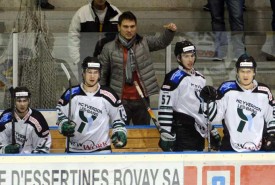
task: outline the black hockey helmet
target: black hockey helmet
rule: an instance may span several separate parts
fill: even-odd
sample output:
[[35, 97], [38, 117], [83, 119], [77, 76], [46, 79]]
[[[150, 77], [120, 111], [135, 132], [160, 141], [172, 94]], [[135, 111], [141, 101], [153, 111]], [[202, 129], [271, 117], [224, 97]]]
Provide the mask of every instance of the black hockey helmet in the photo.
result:
[[238, 59], [235, 65], [236, 69], [243, 68], [254, 68], [255, 72], [257, 67], [257, 66], [256, 62], [253, 57], [248, 55], [249, 54], [242, 54]]
[[196, 56], [196, 48], [193, 43], [189, 42], [191, 41], [183, 40], [185, 41], [177, 42], [175, 46], [174, 53], [176, 57], [182, 53], [191, 52], [193, 52]]
[[98, 57], [94, 57], [88, 56], [83, 60], [82, 65], [82, 67], [83, 71], [88, 68], [96, 69], [101, 70], [101, 64], [97, 58]]
[[31, 96], [31, 94], [28, 88], [23, 86], [21, 87], [16, 87], [13, 91], [14, 98], [30, 98]]

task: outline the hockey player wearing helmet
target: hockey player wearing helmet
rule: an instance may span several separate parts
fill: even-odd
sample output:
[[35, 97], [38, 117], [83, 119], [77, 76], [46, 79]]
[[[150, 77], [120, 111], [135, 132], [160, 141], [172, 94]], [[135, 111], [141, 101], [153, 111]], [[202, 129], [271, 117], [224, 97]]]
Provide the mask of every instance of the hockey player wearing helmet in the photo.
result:
[[[93, 152], [111, 152], [111, 142], [118, 148], [126, 146], [127, 140], [127, 131], [125, 127], [126, 114], [123, 106], [118, 96], [112, 89], [102, 86], [99, 84], [101, 69], [101, 65], [97, 58], [87, 56], [82, 63], [82, 72], [83, 82], [76, 86], [72, 87], [71, 101], [70, 98], [70, 89], [66, 90], [61, 97], [57, 105], [58, 119], [57, 125], [59, 126], [60, 133], [70, 138], [69, 148], [66, 150], [74, 153], [82, 152], [86, 153]], [[110, 120], [113, 129], [111, 139], [109, 136], [109, 122]], [[71, 117], [69, 120], [68, 117], [69, 103], [71, 103]]]
[[[29, 90], [25, 87], [16, 87], [12, 93], [14, 100], [14, 107], [8, 109], [3, 112], [0, 117], [0, 153], [12, 154], [21, 153], [49, 153], [50, 148], [51, 144], [51, 137], [48, 125], [43, 115], [37, 110], [30, 108], [30, 100], [31, 94]], [[14, 134], [12, 127], [14, 121]], [[13, 135], [14, 137], [15, 143], [13, 143]]]
[[[160, 147], [165, 151], [201, 151], [204, 149], [205, 139], [207, 136], [207, 128], [206, 123], [207, 121], [202, 110], [203, 103], [199, 95], [201, 90], [205, 85], [206, 81], [203, 75], [193, 68], [196, 58], [196, 47], [190, 42], [186, 40], [176, 43], [174, 52], [179, 64], [178, 68], [174, 69], [165, 76], [164, 82], [161, 88], [159, 98], [159, 110], [158, 117], [162, 130], [159, 143]], [[219, 148], [220, 138], [212, 142], [215, 143], [215, 149]]]
[[86, 89], [89, 91], [96, 91], [92, 89], [97, 89], [98, 83], [100, 79], [101, 65], [97, 58], [93, 57], [87, 57], [83, 60], [82, 67], [82, 75], [83, 79], [84, 89]]
[[248, 89], [252, 89], [254, 85], [253, 82], [254, 79], [256, 74], [256, 69], [257, 65], [253, 57], [246, 54], [240, 56], [235, 65], [236, 67], [236, 78], [239, 83], [243, 88]]
[[[217, 91], [217, 99], [213, 105], [216, 109], [210, 115], [212, 121], [216, 122], [220, 122], [222, 121], [224, 129], [224, 135], [221, 148], [222, 151], [231, 151], [244, 152], [264, 150], [275, 150], [275, 133], [274, 124], [275, 126], [274, 100], [273, 96], [268, 86], [255, 80], [256, 70], [257, 65], [253, 57], [243, 53], [238, 59], [236, 63], [236, 80], [227, 81], [221, 84]], [[201, 91], [201, 97], [207, 101], [207, 97], [215, 92], [213, 87], [210, 93], [206, 88]]]

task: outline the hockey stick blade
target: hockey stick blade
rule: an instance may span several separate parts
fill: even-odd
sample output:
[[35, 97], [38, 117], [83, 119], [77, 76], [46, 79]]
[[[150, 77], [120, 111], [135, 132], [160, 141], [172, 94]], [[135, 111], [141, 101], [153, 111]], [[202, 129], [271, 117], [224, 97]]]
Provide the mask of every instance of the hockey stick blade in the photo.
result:
[[161, 127], [159, 123], [156, 118], [155, 114], [154, 113], [147, 102], [143, 94], [143, 93], [140, 88], [137, 82], [135, 80], [134, 82], [135, 86], [139, 94], [143, 101], [144, 105], [145, 105], [150, 116], [153, 121], [153, 122], [157, 128], [157, 130], [161, 133], [162, 128]]
[[61, 62], [61, 67], [63, 71], [64, 71], [66, 75], [68, 80], [71, 80], [71, 77], [68, 70], [64, 64], [62, 63]]

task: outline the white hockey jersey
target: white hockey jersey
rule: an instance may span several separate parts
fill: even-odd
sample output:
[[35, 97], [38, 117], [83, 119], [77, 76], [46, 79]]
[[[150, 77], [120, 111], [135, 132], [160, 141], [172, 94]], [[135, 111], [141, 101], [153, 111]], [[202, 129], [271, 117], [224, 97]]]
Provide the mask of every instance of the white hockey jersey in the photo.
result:
[[[126, 114], [124, 108], [115, 92], [111, 89], [103, 86], [99, 86], [98, 90], [94, 93], [88, 93], [84, 92], [82, 84], [77, 86], [72, 87], [71, 112], [71, 120], [76, 123], [75, 131], [74, 136], [70, 138], [69, 149], [70, 152], [89, 152], [98, 151], [107, 147], [110, 147], [111, 143], [109, 134], [110, 122], [112, 126], [119, 125], [125, 128], [124, 120], [126, 120]], [[59, 101], [57, 106], [58, 120], [59, 130], [62, 131], [59, 124], [63, 119], [68, 119], [69, 97], [70, 93], [69, 89], [64, 92]]]
[[[38, 111], [34, 109], [29, 108], [28, 112], [23, 119], [20, 119], [15, 112], [15, 139], [16, 143], [20, 144], [21, 148], [20, 149], [20, 153], [27, 153], [25, 154], [34, 153], [49, 153], [51, 145], [51, 137], [48, 125], [43, 115]], [[11, 109], [7, 109], [1, 114], [0, 119], [0, 148], [1, 146], [0, 152], [4, 154], [4, 146], [12, 143], [12, 113]]]
[[167, 74], [166, 73], [165, 79], [160, 91], [159, 100], [159, 106], [158, 119], [162, 127], [170, 133], [173, 119], [173, 112], [175, 111], [181, 113], [187, 114], [195, 119], [195, 126], [196, 130], [200, 133], [202, 137], [206, 137], [207, 133], [206, 132], [207, 128], [206, 124], [207, 122], [203, 114], [203, 101], [199, 95], [201, 90], [205, 85], [206, 81], [203, 75], [198, 72], [194, 70], [191, 74], [186, 73], [180, 65], [178, 68], [173, 70]]
[[264, 125], [274, 122], [275, 118], [274, 113], [274, 101], [273, 96], [269, 88], [264, 84], [258, 83], [254, 79], [254, 88], [251, 90], [245, 90], [239, 85], [237, 81], [229, 81], [225, 82], [220, 86], [218, 90], [219, 100], [217, 100], [217, 114], [212, 122], [217, 122], [223, 119], [226, 126], [229, 132], [230, 136], [230, 142], [233, 149], [238, 152], [252, 151], [256, 151], [260, 149], [262, 144], [262, 139], [264, 127], [269, 125]]

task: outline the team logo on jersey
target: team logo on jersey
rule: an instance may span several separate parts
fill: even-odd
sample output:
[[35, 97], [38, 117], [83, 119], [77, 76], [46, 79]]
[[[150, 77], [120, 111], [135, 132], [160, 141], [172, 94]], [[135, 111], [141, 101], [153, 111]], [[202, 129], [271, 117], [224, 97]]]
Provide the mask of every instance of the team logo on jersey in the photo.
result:
[[[244, 128], [246, 123], [248, 122], [248, 129], [251, 131], [253, 123], [253, 118], [256, 116], [257, 112], [261, 112], [261, 108], [260, 108], [253, 104], [249, 102], [243, 100], [237, 99], [236, 102], [238, 103], [237, 110], [238, 116], [239, 116], [241, 120], [238, 127], [237, 131], [242, 132]], [[248, 114], [245, 114], [244, 111], [248, 112]]]
[[82, 133], [85, 127], [87, 126], [87, 130], [91, 129], [90, 128], [93, 124], [94, 120], [96, 120], [97, 116], [98, 115], [90, 115], [90, 113], [88, 117], [86, 116], [85, 115], [84, 111], [80, 110], [79, 113], [79, 117], [80, 117], [82, 121], [77, 131], [80, 133]]

